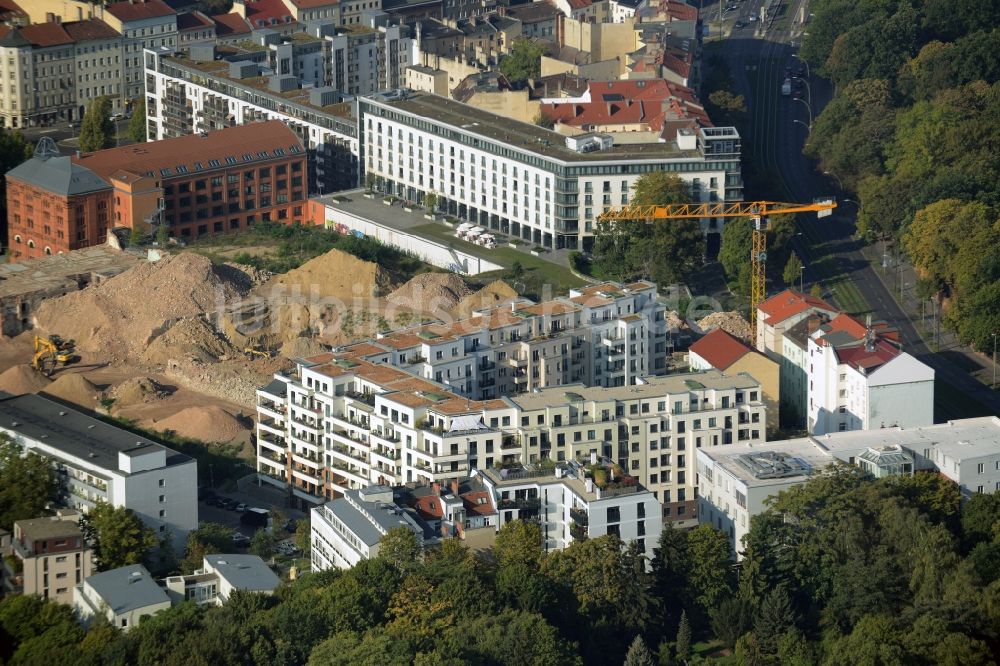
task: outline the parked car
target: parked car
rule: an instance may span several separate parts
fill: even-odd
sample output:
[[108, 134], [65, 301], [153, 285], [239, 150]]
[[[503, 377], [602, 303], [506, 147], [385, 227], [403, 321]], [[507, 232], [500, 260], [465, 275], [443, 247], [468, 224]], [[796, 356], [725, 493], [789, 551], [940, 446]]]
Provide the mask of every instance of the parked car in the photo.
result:
[[283, 531], [291, 533], [296, 531], [298, 524], [295, 519], [288, 519], [282, 527]]
[[244, 524], [256, 527], [267, 527], [270, 516], [269, 512], [263, 509], [252, 507], [248, 507], [240, 518], [240, 521]]
[[245, 535], [239, 532], [234, 532], [232, 536], [232, 540], [234, 545], [242, 547], [250, 545], [251, 539]]
[[246, 504], [244, 503], [238, 503], [234, 509], [238, 512], [245, 512], [248, 508]]

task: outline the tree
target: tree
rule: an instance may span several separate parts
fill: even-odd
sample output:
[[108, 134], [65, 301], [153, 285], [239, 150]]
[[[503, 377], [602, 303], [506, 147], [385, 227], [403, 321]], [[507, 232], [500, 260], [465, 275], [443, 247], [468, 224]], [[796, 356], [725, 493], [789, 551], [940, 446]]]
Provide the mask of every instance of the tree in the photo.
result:
[[379, 542], [378, 557], [390, 563], [401, 571], [406, 572], [412, 571], [422, 560], [422, 547], [415, 533], [407, 527], [397, 527], [388, 531]]
[[675, 203], [686, 203], [691, 196], [689, 185], [677, 175], [666, 171], [654, 171], [642, 175], [635, 181], [631, 203], [638, 205], [663, 205]]
[[818, 282], [814, 282], [810, 290], [810, 294], [813, 298], [820, 299], [823, 297], [823, 292], [821, 284]]
[[788, 261], [785, 266], [782, 276], [786, 287], [793, 288], [799, 282], [803, 265], [797, 254], [792, 252], [789, 257]]
[[680, 661], [686, 664], [691, 657], [692, 637], [692, 631], [687, 616], [686, 612], [682, 612], [676, 636], [675, 647], [676, 658]]
[[630, 646], [625, 659], [623, 666], [654, 666], [653, 657], [641, 636], [637, 635]]
[[979, 543], [989, 541], [1000, 537], [1000, 493], [978, 493], [969, 498], [962, 507], [961, 516], [961, 525], [964, 543], [968, 549]]
[[81, 527], [89, 541], [94, 544], [94, 558], [101, 571], [141, 563], [147, 552], [157, 546], [157, 540], [152, 530], [145, 526], [132, 510], [124, 507], [115, 507], [104, 501], [98, 501], [94, 507], [80, 518]]
[[134, 221], [133, 225], [130, 232], [129, 241], [129, 246], [137, 246], [142, 243], [146, 235], [144, 232], [142, 223], [138, 221]]
[[211, 554], [235, 552], [235, 548], [232, 538], [234, 530], [224, 525], [217, 523], [202, 523], [198, 528], [189, 533], [186, 547], [185, 556], [180, 565], [183, 572], [190, 573], [202, 567], [205, 556]]
[[732, 565], [729, 541], [727, 535], [707, 524], [701, 524], [689, 531], [687, 554], [689, 564], [688, 581], [695, 600], [706, 617], [709, 609], [716, 608], [722, 599], [733, 594]]
[[753, 229], [747, 220], [740, 218], [728, 220], [723, 230], [719, 258], [731, 289], [736, 293], [744, 296], [749, 295], [750, 288], [752, 239]]
[[783, 586], [779, 586], [765, 595], [754, 621], [754, 635], [762, 652], [766, 655], [777, 655], [780, 639], [790, 630], [794, 629], [795, 615], [787, 592]]
[[[0, 173], [6, 173], [31, 157], [34, 149], [32, 145], [26, 141], [21, 133], [0, 128]], [[6, 179], [0, 179], [0, 224], [6, 225], [7, 216], [6, 211]], [[6, 228], [0, 227], [3, 239], [7, 237]]]
[[157, 227], [156, 234], [156, 240], [158, 245], [162, 247], [169, 244], [169, 238], [170, 238], [168, 225], [165, 221], [161, 221]]
[[299, 520], [296, 526], [296, 530], [293, 538], [296, 546], [303, 552], [309, 552], [311, 545], [311, 529], [310, 520], [308, 518]]
[[49, 503], [58, 501], [61, 495], [62, 488], [57, 471], [49, 460], [32, 452], [25, 453], [20, 445], [12, 440], [5, 434], [0, 434], [0, 528], [12, 531], [14, 521], [39, 517], [43, 515]]
[[129, 121], [127, 131], [128, 136], [133, 142], [140, 143], [147, 141], [147, 119], [145, 97], [142, 97], [137, 104], [133, 107], [132, 116]]
[[79, 139], [79, 146], [82, 151], [89, 152], [105, 149], [113, 146], [115, 141], [115, 123], [111, 120], [112, 106], [109, 97], [104, 96], [93, 101], [87, 110], [81, 124]]
[[436, 213], [436, 209], [438, 201], [438, 196], [432, 192], [428, 192], [424, 197], [424, 203], [426, 210], [432, 214]]
[[251, 540], [250, 547], [250, 552], [264, 559], [268, 558], [273, 554], [276, 540], [273, 534], [268, 529], [258, 529], [254, 534]]
[[722, 600], [718, 606], [709, 610], [710, 625], [715, 636], [719, 638], [727, 647], [734, 648], [738, 639], [750, 628], [751, 610], [749, 603], [738, 597], [729, 597]]
[[533, 119], [534, 124], [545, 129], [553, 130], [555, 123], [555, 119], [551, 116], [543, 111], [540, 111]]
[[546, 49], [542, 43], [527, 39], [516, 39], [512, 45], [511, 52], [501, 60], [499, 68], [501, 72], [515, 88], [522, 87], [530, 79], [537, 78], [541, 71], [541, 57], [545, 55]]

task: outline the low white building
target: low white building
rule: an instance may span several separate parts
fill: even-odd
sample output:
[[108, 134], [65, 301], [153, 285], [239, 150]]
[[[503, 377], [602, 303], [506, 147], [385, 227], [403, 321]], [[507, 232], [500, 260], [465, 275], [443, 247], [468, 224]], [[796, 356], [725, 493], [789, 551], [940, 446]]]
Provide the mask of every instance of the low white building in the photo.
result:
[[655, 496], [635, 479], [619, 471], [620, 477], [615, 478], [614, 466], [605, 462], [597, 463], [585, 466], [575, 461], [549, 469], [529, 466], [504, 469], [474, 470], [472, 474], [480, 477], [493, 496], [499, 513], [499, 528], [513, 520], [535, 521], [541, 528], [545, 552], [564, 549], [575, 541], [612, 534], [627, 542], [634, 542], [651, 561], [662, 530], [661, 506]]
[[168, 540], [175, 552], [183, 552], [189, 531], [198, 527], [197, 484], [197, 462], [192, 458], [40, 395], [28, 394], [0, 401], [0, 429], [25, 449], [50, 459], [56, 464], [65, 481], [66, 503], [71, 507], [86, 512], [100, 500], [129, 509], [162, 540]]
[[126, 631], [139, 624], [142, 620], [170, 607], [170, 598], [164, 589], [159, 586], [143, 565], [137, 564], [95, 574], [85, 579], [82, 584], [74, 587], [73, 608], [82, 621], [87, 625], [96, 615], [104, 615], [113, 626]]
[[359, 490], [348, 490], [342, 497], [310, 510], [312, 571], [322, 571], [334, 568], [350, 568], [362, 560], [377, 557], [380, 541], [390, 530], [401, 527], [412, 530], [421, 543], [429, 536], [414, 514], [394, 503], [393, 490], [386, 486], [375, 485]]
[[736, 551], [740, 550], [752, 517], [764, 511], [766, 500], [782, 491], [805, 482], [831, 464], [841, 463], [857, 465], [874, 477], [909, 475], [921, 470], [943, 474], [957, 483], [963, 496], [1000, 491], [1000, 416], [958, 420], [922, 427], [849, 431], [749, 446], [742, 445], [720, 448], [700, 448], [697, 453], [700, 521], [727, 532]]
[[224, 605], [235, 590], [246, 591], [270, 595], [281, 584], [280, 580], [260, 557], [252, 554], [211, 554], [204, 557], [202, 568], [187, 576], [173, 576], [166, 579], [166, 587], [174, 603], [191, 600], [201, 604]]

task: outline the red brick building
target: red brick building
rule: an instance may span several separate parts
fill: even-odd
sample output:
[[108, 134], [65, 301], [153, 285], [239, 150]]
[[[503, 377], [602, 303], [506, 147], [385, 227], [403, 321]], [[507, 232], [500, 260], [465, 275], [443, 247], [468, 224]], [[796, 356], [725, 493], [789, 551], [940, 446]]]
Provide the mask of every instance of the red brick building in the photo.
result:
[[59, 156], [54, 144], [42, 142], [34, 157], [7, 173], [8, 241], [14, 261], [105, 243], [108, 230], [166, 223], [172, 236], [183, 238], [238, 232], [259, 221], [301, 222], [307, 219], [307, 159], [298, 137], [280, 121], [268, 121], [201, 134], [104, 150], [71, 158]]
[[304, 220], [307, 195], [306, 155], [297, 136], [280, 121], [267, 121], [204, 133], [88, 153], [72, 159], [75, 164], [88, 168], [110, 184], [114, 195], [113, 227], [131, 228], [137, 224], [156, 223], [158, 206], [162, 201], [163, 217], [173, 237], [188, 238], [241, 231], [257, 221], [300, 222]]
[[69, 157], [61, 157], [51, 140], [47, 142], [43, 139], [36, 150], [35, 156], [7, 173], [8, 245], [12, 262], [35, 258], [104, 243], [112, 214], [112, 186], [88, 169], [72, 162]]

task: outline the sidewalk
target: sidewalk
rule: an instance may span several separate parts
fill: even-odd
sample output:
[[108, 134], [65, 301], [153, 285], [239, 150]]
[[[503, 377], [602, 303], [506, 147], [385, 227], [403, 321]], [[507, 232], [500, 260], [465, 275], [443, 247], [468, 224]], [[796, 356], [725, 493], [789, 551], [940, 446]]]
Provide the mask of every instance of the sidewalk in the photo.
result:
[[961, 366], [963, 370], [988, 386], [992, 378], [993, 366], [990, 356], [975, 351], [961, 344], [956, 335], [941, 323], [939, 306], [932, 299], [920, 299], [915, 288], [919, 278], [912, 266], [905, 261], [901, 261], [890, 252], [883, 254], [882, 243], [861, 247], [861, 253], [872, 266], [874, 272], [910, 320], [921, 339], [930, 349], [938, 353], [947, 353], [952, 361]]

